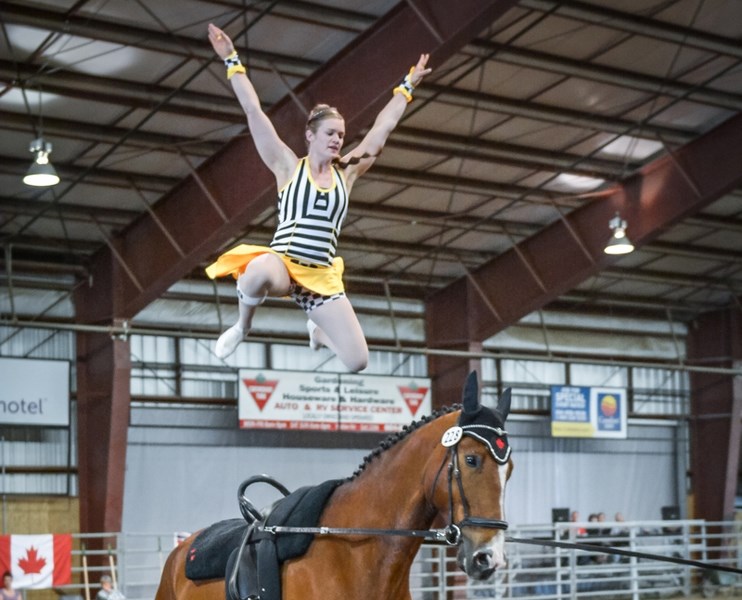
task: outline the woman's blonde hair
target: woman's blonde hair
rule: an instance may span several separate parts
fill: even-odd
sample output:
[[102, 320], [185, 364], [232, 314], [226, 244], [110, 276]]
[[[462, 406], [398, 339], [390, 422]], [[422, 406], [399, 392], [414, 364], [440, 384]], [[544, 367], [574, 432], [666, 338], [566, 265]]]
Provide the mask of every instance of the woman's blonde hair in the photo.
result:
[[306, 125], [306, 129], [316, 133], [320, 123], [322, 121], [329, 118], [344, 119], [336, 108], [326, 104], [318, 104], [310, 110]]

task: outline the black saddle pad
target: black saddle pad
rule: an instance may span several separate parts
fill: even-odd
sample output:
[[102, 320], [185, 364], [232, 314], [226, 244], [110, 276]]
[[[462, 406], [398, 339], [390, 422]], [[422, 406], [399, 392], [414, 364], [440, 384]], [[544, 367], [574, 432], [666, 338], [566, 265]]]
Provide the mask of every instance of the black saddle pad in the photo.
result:
[[[246, 532], [247, 524], [242, 518], [219, 521], [203, 530], [193, 541], [186, 562], [186, 577], [193, 580], [224, 578], [230, 553], [239, 546]], [[273, 526], [316, 527], [324, 507], [331, 494], [344, 480], [328, 480], [316, 486], [302, 487], [274, 503], [265, 523]], [[279, 563], [304, 554], [313, 540], [313, 534], [281, 534], [276, 536], [276, 549]]]
[[190, 548], [186, 561], [186, 577], [192, 580], [199, 580], [219, 578], [223, 578], [225, 573], [227, 561], [231, 552], [240, 545], [247, 528], [247, 523], [242, 517], [218, 522], [201, 531], [194, 540]]
[[[316, 527], [326, 502], [334, 491], [344, 480], [328, 480], [319, 485], [299, 488], [288, 496], [279, 500], [274, 504], [266, 522], [267, 525], [275, 526], [308, 527]], [[280, 563], [304, 554], [314, 538], [314, 534], [281, 534], [276, 537], [277, 556]]]

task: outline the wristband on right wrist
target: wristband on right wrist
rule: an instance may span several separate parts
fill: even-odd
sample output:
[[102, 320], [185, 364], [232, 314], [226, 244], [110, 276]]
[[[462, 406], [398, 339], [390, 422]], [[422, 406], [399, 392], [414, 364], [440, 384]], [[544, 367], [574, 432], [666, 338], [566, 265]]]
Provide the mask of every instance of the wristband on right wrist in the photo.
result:
[[247, 70], [241, 63], [238, 55], [235, 49], [231, 54], [224, 58], [224, 63], [227, 68], [227, 78], [231, 79], [233, 75], [237, 73], [241, 73], [246, 74]]

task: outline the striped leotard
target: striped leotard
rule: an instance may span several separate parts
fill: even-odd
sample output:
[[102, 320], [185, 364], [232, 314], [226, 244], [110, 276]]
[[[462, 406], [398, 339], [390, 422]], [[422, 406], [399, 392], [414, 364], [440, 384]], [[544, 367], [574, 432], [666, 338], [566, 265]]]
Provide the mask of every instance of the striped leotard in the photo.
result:
[[332, 169], [333, 185], [327, 189], [321, 188], [313, 181], [310, 171], [307, 156], [300, 160], [292, 179], [278, 191], [278, 217], [279, 223], [269, 247], [275, 251], [311, 265], [330, 266], [335, 255], [339, 233], [348, 210], [348, 197], [346, 183], [342, 172], [333, 165]]

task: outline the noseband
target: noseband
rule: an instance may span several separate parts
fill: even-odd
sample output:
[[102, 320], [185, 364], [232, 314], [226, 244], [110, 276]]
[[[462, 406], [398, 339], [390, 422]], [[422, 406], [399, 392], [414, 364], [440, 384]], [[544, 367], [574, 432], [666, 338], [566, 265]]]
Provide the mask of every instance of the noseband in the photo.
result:
[[[497, 453], [488, 439], [494, 434], [496, 438], [496, 442], [503, 439], [507, 432], [500, 428], [482, 424], [470, 424], [468, 425], [450, 427], [443, 435], [441, 444], [448, 449], [434, 480], [433, 485], [433, 491], [437, 485], [438, 479], [448, 459], [447, 477], [449, 518], [449, 523], [444, 530], [445, 541], [450, 545], [459, 545], [463, 527], [475, 527], [507, 530], [509, 525], [507, 521], [500, 519], [493, 519], [470, 515], [470, 506], [465, 493], [458, 456], [458, 445], [465, 435], [475, 439], [487, 447], [490, 454], [498, 464], [506, 464], [509, 459], [511, 448], [503, 445], [504, 452]], [[452, 522], [454, 518], [453, 491], [454, 481], [456, 482], [464, 513], [464, 518], [457, 523]]]

